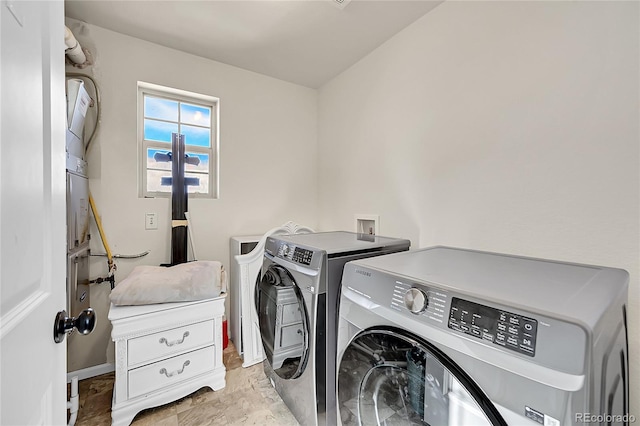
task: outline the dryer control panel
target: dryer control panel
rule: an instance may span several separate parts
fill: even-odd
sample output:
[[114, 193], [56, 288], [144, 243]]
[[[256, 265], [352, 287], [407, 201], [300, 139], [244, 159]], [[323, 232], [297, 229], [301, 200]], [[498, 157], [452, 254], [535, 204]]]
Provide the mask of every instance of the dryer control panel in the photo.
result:
[[537, 320], [455, 297], [452, 297], [448, 327], [472, 336], [501, 346], [529, 356], [535, 356], [536, 337], [538, 325]]
[[285, 243], [281, 243], [278, 249], [277, 256], [307, 266], [311, 265], [311, 263], [313, 256], [313, 251]]

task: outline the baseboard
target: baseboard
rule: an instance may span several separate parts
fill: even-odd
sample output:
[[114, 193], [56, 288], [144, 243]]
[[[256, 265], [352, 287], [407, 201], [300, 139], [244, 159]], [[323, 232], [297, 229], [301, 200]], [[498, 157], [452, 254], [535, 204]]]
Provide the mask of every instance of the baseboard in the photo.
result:
[[82, 380], [93, 377], [108, 373], [115, 371], [115, 364], [111, 363], [105, 363], [100, 365], [94, 366], [79, 370], [67, 373], [67, 383], [71, 382], [72, 377], [77, 376], [78, 380]]

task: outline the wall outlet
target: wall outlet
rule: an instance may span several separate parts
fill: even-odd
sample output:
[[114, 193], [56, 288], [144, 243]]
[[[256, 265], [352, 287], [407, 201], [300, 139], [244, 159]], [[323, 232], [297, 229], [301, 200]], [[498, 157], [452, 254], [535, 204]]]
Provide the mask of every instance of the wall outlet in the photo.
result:
[[375, 235], [379, 235], [379, 215], [371, 215], [358, 214], [354, 215], [356, 230], [356, 232], [362, 234]]
[[148, 230], [153, 230], [158, 229], [157, 220], [157, 213], [146, 213], [145, 216], [145, 229]]

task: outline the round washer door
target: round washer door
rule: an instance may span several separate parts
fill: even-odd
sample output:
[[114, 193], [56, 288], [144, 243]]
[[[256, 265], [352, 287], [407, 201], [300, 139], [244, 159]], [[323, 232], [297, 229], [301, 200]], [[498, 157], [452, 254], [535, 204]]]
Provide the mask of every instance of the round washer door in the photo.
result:
[[354, 337], [343, 354], [338, 371], [338, 411], [343, 425], [481, 425], [507, 425], [498, 411], [471, 378], [444, 353], [431, 344], [402, 330], [386, 328], [364, 330]]
[[256, 309], [258, 313], [260, 332], [265, 356], [275, 373], [283, 379], [293, 379], [301, 375], [307, 365], [308, 351], [308, 318], [302, 293], [289, 272], [282, 266], [272, 264], [266, 270], [256, 287]]

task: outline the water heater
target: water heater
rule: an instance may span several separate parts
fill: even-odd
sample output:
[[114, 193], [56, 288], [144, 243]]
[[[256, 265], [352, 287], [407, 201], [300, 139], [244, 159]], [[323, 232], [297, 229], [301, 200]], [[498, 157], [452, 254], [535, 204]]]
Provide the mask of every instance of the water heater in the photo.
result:
[[78, 79], [67, 79], [67, 98], [66, 164], [67, 170], [66, 210], [67, 214], [67, 311], [74, 317], [89, 306], [89, 216], [89, 190], [87, 174], [87, 164], [85, 159], [84, 130], [85, 119], [91, 100], [82, 80]]

